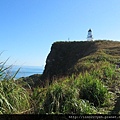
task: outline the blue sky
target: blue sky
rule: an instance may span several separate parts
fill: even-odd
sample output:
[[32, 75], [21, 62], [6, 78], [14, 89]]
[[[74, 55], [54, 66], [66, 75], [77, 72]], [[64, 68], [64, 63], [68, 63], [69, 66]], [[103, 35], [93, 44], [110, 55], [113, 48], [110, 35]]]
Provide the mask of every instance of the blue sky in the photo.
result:
[[8, 64], [32, 66], [38, 66], [45, 65], [45, 61], [47, 56], [50, 51], [51, 46], [53, 42], [58, 41], [66, 41], [70, 38], [70, 41], [75, 40], [86, 40], [87, 32], [90, 27], [93, 31], [93, 35], [94, 39], [103, 39], [116, 40], [120, 40], [120, 0], [0, 0], [0, 52], [4, 51], [0, 57], [0, 61], [3, 61], [10, 57]]

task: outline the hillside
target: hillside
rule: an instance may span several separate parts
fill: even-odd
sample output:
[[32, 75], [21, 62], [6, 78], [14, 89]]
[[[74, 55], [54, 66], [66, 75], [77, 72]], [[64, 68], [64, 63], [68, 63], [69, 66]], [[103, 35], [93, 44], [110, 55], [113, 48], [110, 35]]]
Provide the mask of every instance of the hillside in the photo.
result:
[[[51, 50], [46, 60], [46, 64], [45, 69], [41, 78], [45, 83], [47, 83], [45, 88], [47, 88], [45, 95], [46, 93], [46, 95], [43, 107], [45, 112], [50, 113], [66, 113], [89, 114], [120, 114], [120, 107], [119, 109], [120, 101], [120, 42], [116, 41], [100, 40], [96, 40], [96, 41], [64, 42], [56, 42], [52, 44]], [[51, 109], [47, 109], [48, 106]], [[50, 86], [47, 85], [50, 84]]]
[[[1, 62], [0, 76], [1, 82], [0, 80], [1, 92], [1, 105], [0, 113], [3, 114], [48, 114], [92, 114], [108, 114], [120, 114], [120, 54], [120, 42], [114, 41], [96, 40], [98, 41], [94, 41], [68, 42], [56, 42], [52, 44], [51, 50], [46, 60], [46, 65], [44, 71], [42, 75], [37, 74], [24, 78], [24, 77], [14, 81], [13, 77], [6, 75], [6, 70], [11, 67], [3, 68], [6, 62]], [[63, 116], [64, 120], [68, 116]]]
[[120, 101], [120, 42], [116, 41], [100, 40], [95, 41], [65, 42], [56, 42], [52, 44], [51, 50], [46, 60], [46, 65], [43, 73], [41, 76], [37, 75], [34, 75], [23, 79], [23, 81], [30, 85], [33, 91], [32, 95], [35, 106], [36, 113], [40, 113], [61, 114], [67, 114], [71, 113], [78, 114], [120, 114], [120, 107], [119, 109]]
[[107, 61], [115, 65], [116, 63], [120, 61], [120, 42], [114, 41], [96, 40], [97, 41], [92, 41], [68, 42], [56, 42], [52, 44], [51, 50], [46, 60], [46, 63], [44, 71], [42, 76], [44, 80], [45, 79], [49, 79], [58, 78], [65, 76], [74, 74], [78, 74], [87, 70], [91, 70], [96, 69], [95, 66], [96, 62], [98, 65], [99, 61]]

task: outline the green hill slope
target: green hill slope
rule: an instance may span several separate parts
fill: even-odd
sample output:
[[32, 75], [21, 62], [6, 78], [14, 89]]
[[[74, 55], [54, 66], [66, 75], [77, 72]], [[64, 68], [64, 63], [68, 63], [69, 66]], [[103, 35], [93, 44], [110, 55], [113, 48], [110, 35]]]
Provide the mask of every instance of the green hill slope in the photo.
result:
[[42, 105], [43, 109], [45, 113], [66, 113], [89, 114], [115, 114], [113, 113], [118, 114], [120, 113], [120, 108], [118, 107], [120, 103], [119, 101], [120, 97], [120, 70], [119, 66], [120, 60], [120, 42], [114, 41], [110, 41], [101, 40], [97, 41], [93, 41], [87, 42], [89, 41], [79, 42], [57, 42], [52, 45], [51, 50], [47, 58], [46, 63], [45, 69], [43, 73], [42, 78], [43, 80], [51, 83], [50, 86], [48, 84], [45, 88], [44, 94], [45, 96]]
[[52, 45], [51, 50], [47, 58], [46, 63], [45, 69], [43, 73], [43, 78], [46, 79], [51, 79], [57, 77], [61, 77], [73, 74], [78, 74], [87, 70], [91, 71], [91, 70], [95, 69], [100, 66], [100, 61], [105, 62], [107, 61], [108, 62], [115, 65], [115, 63], [120, 61], [120, 42], [112, 41], [108, 41], [103, 40], [99, 41], [91, 41], [71, 42], [56, 42]]

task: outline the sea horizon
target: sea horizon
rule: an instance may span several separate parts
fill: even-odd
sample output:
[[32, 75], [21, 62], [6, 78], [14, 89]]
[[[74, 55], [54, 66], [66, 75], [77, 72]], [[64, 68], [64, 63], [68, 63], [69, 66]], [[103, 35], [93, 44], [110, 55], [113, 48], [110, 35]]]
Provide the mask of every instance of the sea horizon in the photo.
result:
[[[44, 69], [44, 67], [42, 66], [22, 66], [18, 65], [14, 65], [9, 69], [9, 73], [13, 75], [18, 71], [18, 70], [20, 71], [16, 74], [15, 79], [18, 79], [22, 77], [26, 77], [36, 74], [42, 74]], [[8, 64], [7, 66], [9, 66]], [[20, 69], [21, 70], [19, 70], [19, 69]]]

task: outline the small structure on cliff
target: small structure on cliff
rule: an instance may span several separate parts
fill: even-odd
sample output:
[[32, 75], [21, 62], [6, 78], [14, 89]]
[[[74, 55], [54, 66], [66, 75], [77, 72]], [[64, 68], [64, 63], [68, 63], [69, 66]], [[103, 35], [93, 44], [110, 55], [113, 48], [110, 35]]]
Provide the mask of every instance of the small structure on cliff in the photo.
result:
[[87, 40], [89, 41], [93, 41], [92, 30], [90, 28], [88, 31]]

